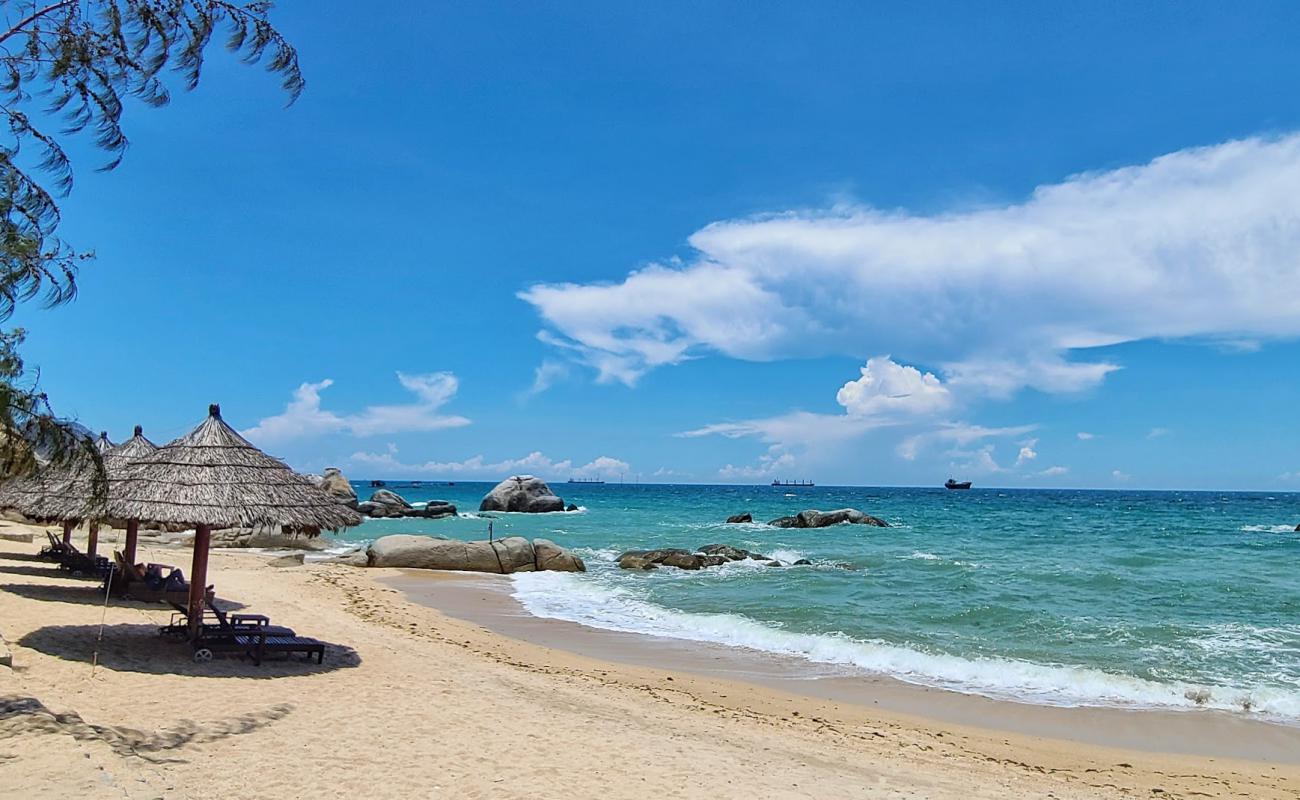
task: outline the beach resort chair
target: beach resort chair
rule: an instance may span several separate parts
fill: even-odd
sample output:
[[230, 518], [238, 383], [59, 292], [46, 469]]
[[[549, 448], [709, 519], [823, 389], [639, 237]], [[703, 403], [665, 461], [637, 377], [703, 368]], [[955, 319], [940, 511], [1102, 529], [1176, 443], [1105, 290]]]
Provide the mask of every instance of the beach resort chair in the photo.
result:
[[50, 544], [41, 549], [38, 556], [54, 561], [60, 561], [64, 555], [68, 553], [70, 545], [64, 542], [49, 531], [45, 531]]
[[206, 622], [200, 626], [198, 635], [192, 641], [194, 662], [208, 662], [218, 653], [236, 653], [251, 658], [255, 665], [260, 666], [266, 654], [279, 653], [290, 655], [300, 653], [310, 658], [315, 655], [316, 663], [322, 663], [326, 644], [316, 639], [297, 636], [292, 629], [271, 624], [267, 616], [256, 614], [228, 614], [209, 603], [205, 611], [205, 620], [209, 612], [216, 621], [215, 626]]
[[[148, 573], [152, 572], [159, 576], [173, 574], [177, 568], [162, 564], [128, 564], [121, 552], [115, 551], [114, 556], [116, 567], [109, 579], [109, 588], [114, 594], [143, 602], [168, 602], [184, 604], [188, 601], [189, 591], [188, 583], [174, 583], [169, 587], [160, 579], [150, 579]], [[206, 589], [207, 600], [211, 601], [214, 595], [214, 587], [210, 584]]]
[[98, 579], [107, 577], [112, 569], [112, 565], [107, 558], [98, 555], [90, 556], [81, 552], [73, 544], [66, 544], [67, 551], [62, 554], [59, 559], [59, 568], [70, 573], [72, 577], [77, 578], [85, 577]]

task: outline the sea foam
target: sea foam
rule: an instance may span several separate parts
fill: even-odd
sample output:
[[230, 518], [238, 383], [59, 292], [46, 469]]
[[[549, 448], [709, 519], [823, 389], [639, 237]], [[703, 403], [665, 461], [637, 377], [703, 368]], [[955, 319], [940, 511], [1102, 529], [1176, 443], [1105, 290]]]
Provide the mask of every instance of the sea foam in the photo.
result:
[[645, 601], [623, 587], [605, 585], [589, 576], [543, 572], [513, 574], [514, 596], [533, 616], [563, 620], [601, 629], [722, 645], [800, 658], [812, 663], [842, 667], [846, 673], [872, 673], [890, 676], [906, 682], [996, 698], [1060, 706], [1099, 706], [1185, 710], [1208, 708], [1240, 712], [1300, 725], [1300, 691], [1266, 688], [1251, 690], [1234, 687], [1161, 682], [1079, 666], [1043, 664], [1004, 658], [968, 658], [835, 634], [807, 634], [776, 628], [739, 615], [682, 612]]

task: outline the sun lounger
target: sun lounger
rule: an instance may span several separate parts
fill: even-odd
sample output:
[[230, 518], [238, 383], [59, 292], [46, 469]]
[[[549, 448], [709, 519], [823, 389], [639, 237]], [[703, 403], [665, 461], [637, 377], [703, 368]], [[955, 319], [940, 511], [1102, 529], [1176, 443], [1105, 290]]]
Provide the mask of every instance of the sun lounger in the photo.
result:
[[108, 559], [102, 556], [96, 555], [92, 557], [79, 551], [74, 545], [67, 544], [67, 551], [59, 557], [59, 568], [66, 571], [74, 577], [105, 578], [110, 573], [112, 566]]
[[[114, 551], [116, 567], [110, 578], [112, 592], [120, 596], [145, 602], [174, 602], [183, 604], [188, 602], [189, 586], [178, 588], [168, 588], [152, 585], [145, 575], [148, 570], [155, 569], [161, 574], [168, 574], [175, 568], [169, 565], [155, 564], [146, 564], [143, 571], [140, 565], [128, 564], [121, 552]], [[210, 599], [213, 587], [209, 586], [207, 592]]]
[[49, 531], [45, 532], [50, 543], [40, 551], [39, 556], [55, 561], [61, 560], [63, 556], [69, 552], [70, 545], [64, 542]]
[[[317, 663], [323, 663], [325, 644], [312, 638], [297, 636], [291, 628], [271, 625], [268, 617], [258, 614], [227, 613], [209, 602], [205, 609], [205, 622], [200, 626], [198, 635], [192, 641], [194, 661], [202, 663], [210, 660], [218, 653], [236, 653], [247, 656], [258, 666], [269, 653], [283, 653], [289, 655], [300, 653], [310, 658], [315, 655]], [[206, 621], [215, 618], [215, 624]]]

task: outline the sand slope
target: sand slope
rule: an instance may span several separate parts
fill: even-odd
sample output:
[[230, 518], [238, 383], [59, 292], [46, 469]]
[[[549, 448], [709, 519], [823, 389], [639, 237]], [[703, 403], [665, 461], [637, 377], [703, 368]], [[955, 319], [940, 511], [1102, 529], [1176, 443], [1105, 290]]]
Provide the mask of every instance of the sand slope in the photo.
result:
[[[276, 569], [254, 554], [214, 554], [210, 575], [220, 597], [234, 599], [304, 633], [336, 644], [321, 667], [300, 662], [253, 665], [233, 658], [195, 666], [185, 646], [160, 641], [155, 629], [170, 617], [161, 607], [115, 601], [105, 610], [92, 584], [59, 576], [53, 565], [33, 559], [37, 547], [0, 541], [0, 631], [13, 649], [15, 670], [0, 669], [0, 794], [28, 797], [146, 798], [283, 797], [631, 798], [922, 797], [942, 798], [1081, 797], [1300, 797], [1300, 777], [1294, 767], [1136, 754], [927, 723], [721, 681], [606, 664], [511, 640], [403, 601], [396, 591], [375, 584], [376, 571], [319, 565]], [[146, 547], [141, 559], [184, 565], [189, 552]]]

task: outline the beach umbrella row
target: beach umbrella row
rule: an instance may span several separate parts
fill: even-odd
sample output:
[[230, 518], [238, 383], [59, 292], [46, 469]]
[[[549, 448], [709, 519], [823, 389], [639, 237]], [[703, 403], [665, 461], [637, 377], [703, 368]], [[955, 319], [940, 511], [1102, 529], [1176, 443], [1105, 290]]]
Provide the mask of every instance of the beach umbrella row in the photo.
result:
[[135, 535], [141, 522], [192, 526], [196, 530], [190, 579], [189, 615], [192, 632], [201, 622], [211, 533], [214, 528], [278, 525], [287, 532], [309, 536], [361, 524], [361, 516], [288, 467], [284, 462], [263, 452], [243, 438], [221, 418], [220, 406], [213, 404], [206, 419], [189, 433], [157, 448], [136, 428], [135, 435], [121, 446], [104, 450], [103, 461], [108, 480], [107, 499], [94, 496], [95, 467], [91, 459], [82, 459], [48, 474], [12, 482], [0, 488], [0, 504], [40, 520], [92, 521], [92, 528], [101, 520], [126, 521], [129, 559], [134, 560]]

